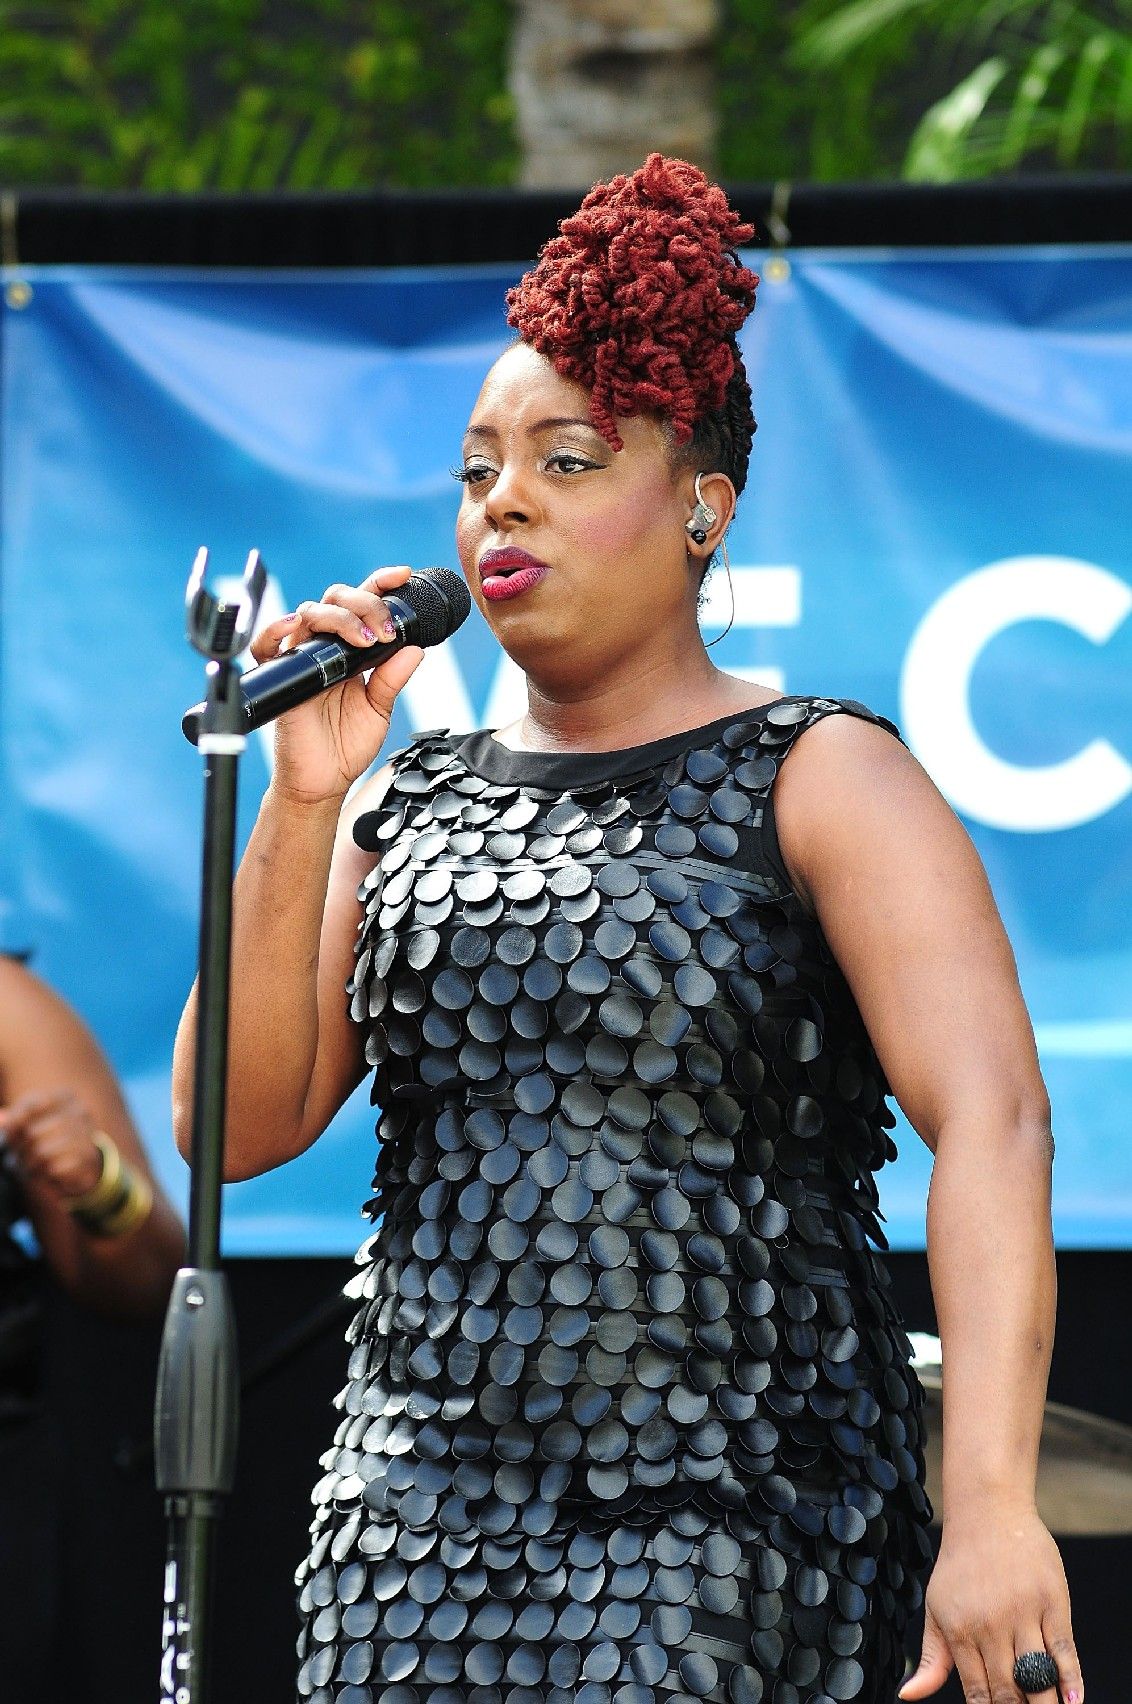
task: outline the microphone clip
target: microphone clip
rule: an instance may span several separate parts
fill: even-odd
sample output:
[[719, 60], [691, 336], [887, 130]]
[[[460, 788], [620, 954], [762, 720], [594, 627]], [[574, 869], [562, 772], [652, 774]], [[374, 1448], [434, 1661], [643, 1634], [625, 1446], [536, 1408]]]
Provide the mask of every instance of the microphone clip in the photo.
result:
[[257, 549], [248, 554], [239, 595], [234, 601], [218, 598], [205, 583], [210, 551], [202, 546], [196, 555], [186, 590], [186, 631], [193, 648], [208, 660], [206, 671], [209, 683], [197, 744], [203, 755], [237, 756], [244, 748], [243, 704], [235, 660], [245, 649], [252, 637], [267, 582], [267, 570]]
[[195, 557], [186, 592], [186, 630], [190, 643], [202, 655], [216, 663], [230, 662], [240, 655], [251, 640], [267, 583], [267, 570], [257, 549], [251, 550], [246, 561], [239, 597], [236, 601], [223, 600], [214, 595], [204, 583], [210, 555], [207, 547], [201, 547]]

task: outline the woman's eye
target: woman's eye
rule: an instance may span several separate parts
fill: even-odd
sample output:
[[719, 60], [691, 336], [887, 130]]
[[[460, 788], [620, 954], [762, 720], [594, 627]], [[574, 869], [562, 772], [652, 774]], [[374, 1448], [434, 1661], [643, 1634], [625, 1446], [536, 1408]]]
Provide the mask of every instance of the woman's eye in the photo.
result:
[[466, 485], [473, 485], [491, 476], [494, 471], [488, 464], [480, 463], [470, 463], [460, 467], [453, 467], [449, 470], [453, 478]]
[[551, 454], [547, 460], [546, 466], [568, 474], [593, 468], [595, 464], [587, 458], [574, 452], [560, 451]]

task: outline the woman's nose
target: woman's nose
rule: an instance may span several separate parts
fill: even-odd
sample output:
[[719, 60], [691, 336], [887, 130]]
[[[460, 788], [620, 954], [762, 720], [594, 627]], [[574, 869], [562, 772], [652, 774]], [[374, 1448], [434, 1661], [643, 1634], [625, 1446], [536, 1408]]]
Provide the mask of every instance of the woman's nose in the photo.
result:
[[486, 515], [493, 525], [499, 528], [515, 522], [528, 522], [533, 518], [536, 501], [528, 472], [515, 462], [505, 462], [493, 482], [485, 504]]

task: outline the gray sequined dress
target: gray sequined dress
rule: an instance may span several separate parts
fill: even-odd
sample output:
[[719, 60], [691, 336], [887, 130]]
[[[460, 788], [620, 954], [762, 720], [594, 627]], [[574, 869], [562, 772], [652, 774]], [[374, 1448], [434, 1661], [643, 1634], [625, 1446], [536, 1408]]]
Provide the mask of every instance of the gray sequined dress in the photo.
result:
[[918, 1386], [882, 1262], [874, 1171], [894, 1153], [883, 1075], [853, 999], [816, 923], [792, 892], [773, 837], [771, 786], [799, 734], [825, 715], [872, 715], [850, 701], [790, 698], [628, 751], [550, 755], [512, 752], [489, 735], [423, 734], [395, 758], [389, 793], [355, 833], [382, 861], [367, 884], [351, 994], [381, 1110], [372, 1235], [359, 1251], [349, 1372], [300, 1581], [299, 1697], [314, 1704], [820, 1704], [890, 1700], [903, 1668], [901, 1641], [929, 1561]]

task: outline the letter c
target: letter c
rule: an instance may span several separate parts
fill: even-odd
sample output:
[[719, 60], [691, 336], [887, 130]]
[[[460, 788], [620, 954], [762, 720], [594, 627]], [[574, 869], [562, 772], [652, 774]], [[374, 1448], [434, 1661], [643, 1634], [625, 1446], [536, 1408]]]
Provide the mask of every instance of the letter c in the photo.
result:
[[1022, 621], [1050, 620], [1068, 627], [1099, 645], [1108, 641], [1132, 609], [1132, 589], [1117, 576], [1093, 564], [1068, 557], [1028, 556], [1005, 559], [968, 575], [949, 588], [927, 612], [915, 632], [906, 655], [901, 680], [901, 724], [911, 747], [956, 810], [988, 826], [1020, 832], [1043, 832], [1078, 826], [1113, 808], [1132, 791], [1132, 765], [1106, 740], [1098, 737], [1060, 764], [1022, 767], [999, 758], [984, 743], [974, 725], [968, 700], [971, 674], [982, 650], [998, 633]]

